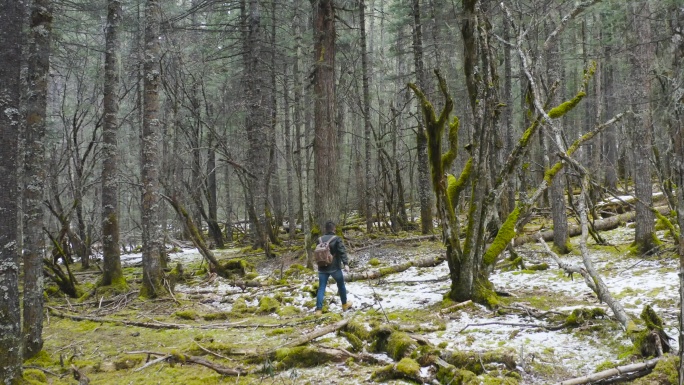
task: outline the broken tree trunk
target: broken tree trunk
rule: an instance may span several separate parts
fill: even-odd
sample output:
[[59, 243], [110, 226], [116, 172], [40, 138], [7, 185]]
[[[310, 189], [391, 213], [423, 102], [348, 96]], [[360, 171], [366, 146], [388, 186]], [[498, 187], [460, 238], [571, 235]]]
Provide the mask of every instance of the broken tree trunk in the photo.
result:
[[356, 281], [373, 279], [377, 279], [387, 275], [402, 272], [412, 267], [433, 267], [438, 265], [445, 261], [444, 256], [430, 256], [432, 257], [427, 257], [413, 261], [409, 261], [405, 263], [378, 269], [372, 269], [361, 272], [351, 272], [345, 275], [345, 281], [349, 282]]
[[169, 202], [176, 212], [183, 220], [183, 222], [194, 244], [202, 256], [207, 260], [210, 265], [210, 270], [217, 273], [221, 277], [227, 278], [227, 273], [224, 267], [220, 264], [204, 241], [200, 233], [189, 214], [177, 199], [163, 195], [160, 195]]
[[[614, 229], [618, 227], [622, 224], [631, 221], [635, 218], [636, 213], [632, 211], [626, 213], [603, 219], [594, 221], [594, 229], [598, 231], [604, 231]], [[536, 241], [538, 237], [537, 233], [533, 234], [522, 235], [514, 239], [514, 245], [517, 246], [527, 243]], [[581, 225], [570, 225], [568, 228], [568, 236], [571, 237], [581, 235], [582, 231]], [[548, 230], [540, 233], [545, 242], [553, 240], [554, 233], [553, 230]], [[661, 206], [654, 209], [664, 215], [670, 212], [669, 206]]]

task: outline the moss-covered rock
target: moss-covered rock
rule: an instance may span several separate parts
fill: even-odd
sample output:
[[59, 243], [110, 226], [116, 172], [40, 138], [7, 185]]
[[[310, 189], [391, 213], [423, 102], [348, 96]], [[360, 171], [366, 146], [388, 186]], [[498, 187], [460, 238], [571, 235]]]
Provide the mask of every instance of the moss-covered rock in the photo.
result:
[[423, 382], [420, 376], [420, 365], [413, 359], [405, 357], [395, 364], [388, 365], [373, 372], [371, 379], [378, 381], [386, 381], [396, 379], [400, 379], [412, 381], [417, 383], [421, 383]]
[[327, 362], [327, 358], [320, 354], [319, 350], [306, 346], [299, 346], [301, 347], [283, 348], [276, 350], [275, 356], [275, 360], [278, 361], [277, 369], [282, 369], [296, 367], [304, 368], [307, 367], [313, 367], [321, 364]]
[[436, 376], [438, 380], [441, 384], [463, 385], [470, 384], [480, 384], [476, 374], [467, 370], [459, 369], [453, 366], [448, 366], [439, 369]]
[[399, 360], [404, 357], [411, 353], [416, 347], [416, 345], [412, 338], [406, 333], [398, 331], [392, 332], [387, 340], [386, 348], [387, 354], [395, 360]]
[[570, 315], [566, 319], [564, 325], [570, 327], [574, 327], [582, 325], [589, 320], [603, 318], [607, 316], [606, 312], [600, 308], [580, 308], [578, 309], [574, 309]]
[[35, 369], [25, 369], [23, 372], [23, 379], [22, 377], [23, 382], [19, 382], [20, 384], [31, 385], [36, 385], [49, 384], [46, 375], [41, 370]]
[[276, 312], [279, 308], [280, 307], [280, 303], [275, 299], [271, 297], [265, 296], [260, 298], [258, 309], [259, 307], [259, 312], [264, 314]]

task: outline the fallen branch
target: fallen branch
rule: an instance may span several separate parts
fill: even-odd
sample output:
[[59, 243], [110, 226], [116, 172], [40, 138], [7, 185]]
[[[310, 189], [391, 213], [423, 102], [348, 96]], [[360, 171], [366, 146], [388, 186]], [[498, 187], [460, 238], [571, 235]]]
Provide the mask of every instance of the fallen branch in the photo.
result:
[[79, 385], [89, 385], [90, 383], [90, 379], [81, 371], [74, 365], [72, 363], [71, 367], [73, 376], [75, 380], [77, 380]]
[[[248, 372], [240, 368], [231, 368], [223, 366], [200, 357], [180, 354], [171, 354], [147, 351], [132, 351], [125, 354], [144, 354], [160, 356], [165, 360], [169, 362], [180, 363], [178, 364], [192, 363], [207, 367], [222, 375], [231, 376], [239, 376], [248, 374]], [[160, 362], [160, 360], [154, 360], [154, 362]]]
[[327, 334], [334, 332], [343, 328], [349, 323], [350, 319], [344, 319], [333, 324], [317, 330], [311, 333], [307, 334], [303, 336], [290, 341], [274, 349], [272, 349], [266, 354], [269, 356], [275, 354], [276, 350], [287, 347], [293, 347], [303, 345], [307, 343], [312, 340]]
[[441, 314], [445, 314], [457, 309], [468, 306], [468, 305], [472, 304], [472, 300], [468, 300], [451, 306], [441, 310], [440, 312]]
[[345, 276], [345, 281], [349, 282], [356, 281], [373, 279], [377, 279], [387, 275], [402, 272], [412, 267], [431, 267], [439, 265], [445, 260], [444, 256], [435, 256], [427, 257], [413, 261], [409, 261], [405, 263], [379, 269], [373, 269], [360, 272], [351, 272]]
[[560, 382], [555, 385], [578, 385], [587, 384], [616, 377], [628, 375], [632, 373], [643, 372], [642, 376], [648, 374], [656, 365], [660, 358], [655, 358], [648, 361], [640, 363], [626, 365], [606, 370], [581, 377]]

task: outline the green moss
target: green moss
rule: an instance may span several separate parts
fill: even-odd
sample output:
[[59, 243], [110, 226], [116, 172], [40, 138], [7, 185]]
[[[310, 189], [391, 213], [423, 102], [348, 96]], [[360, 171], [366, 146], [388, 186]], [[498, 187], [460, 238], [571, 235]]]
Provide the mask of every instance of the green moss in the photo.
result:
[[350, 320], [348, 324], [346, 325], [345, 329], [348, 333], [352, 334], [361, 340], [366, 341], [370, 341], [371, 337], [371, 334], [366, 326], [355, 318]]
[[451, 365], [446, 367], [441, 367], [438, 371], [436, 376], [441, 384], [461, 385], [472, 384], [480, 384], [476, 374], [470, 371], [457, 368]]
[[32, 385], [49, 384], [46, 375], [41, 370], [35, 369], [25, 369], [23, 372], [23, 379], [22, 377], [23, 382], [19, 382], [28, 385]]
[[660, 359], [651, 373], [644, 377], [637, 379], [632, 382], [633, 385], [671, 385], [678, 384], [678, 379], [679, 357], [672, 355], [666, 355], [661, 359]]
[[603, 309], [599, 308], [580, 308], [578, 309], [574, 309], [572, 313], [566, 318], [565, 325], [573, 327], [575, 326], [579, 326], [585, 323], [586, 321], [599, 318], [605, 318], [607, 315]]
[[594, 372], [599, 372], [617, 367], [617, 365], [615, 362], [611, 361], [605, 361], [596, 366]]
[[31, 366], [48, 367], [54, 364], [55, 362], [45, 350], [42, 350], [36, 354], [36, 355], [29, 359], [24, 361], [24, 366]]
[[279, 328], [271, 330], [266, 333], [267, 336], [275, 336], [285, 334], [291, 334], [294, 330], [293, 328], [289, 327], [285, 328]]
[[483, 259], [484, 264], [488, 266], [494, 264], [498, 256], [503, 252], [515, 235], [515, 228], [520, 212], [520, 207], [516, 206], [516, 208], [510, 213], [498, 232], [493, 242], [484, 254]]
[[657, 314], [650, 305], [646, 305], [642, 311], [640, 317], [644, 322], [646, 326], [649, 330], [656, 330], [663, 331], [663, 322], [661, 318]]
[[475, 289], [473, 295], [473, 301], [477, 303], [483, 304], [491, 308], [496, 307], [499, 303], [499, 299], [496, 293], [493, 288], [493, 285], [488, 281], [483, 282], [481, 278], [475, 284]]
[[368, 262], [368, 264], [374, 267], [378, 266], [380, 263], [379, 259], [377, 258], [371, 258]]
[[562, 117], [579, 104], [584, 97], [586, 96], [586, 92], [580, 91], [574, 98], [568, 101], [562, 103], [556, 107], [553, 108], [548, 112], [548, 116], [553, 119], [556, 119]]
[[234, 314], [238, 314], [253, 313], [257, 310], [256, 308], [248, 306], [244, 297], [239, 297], [233, 302], [231, 312]]
[[387, 341], [387, 347], [386, 347], [388, 355], [394, 359], [394, 360], [398, 360], [407, 355], [415, 346], [414, 342], [408, 334], [400, 331], [392, 332]]
[[546, 263], [540, 263], [540, 264], [528, 266], [527, 269], [533, 271], [540, 271], [547, 270], [549, 269], [549, 265]]
[[364, 344], [362, 340], [354, 334], [352, 333], [346, 332], [342, 332], [339, 334], [346, 338], [352, 347], [351, 351], [356, 352], [361, 352], [363, 349]]
[[408, 357], [404, 357], [397, 363], [396, 368], [397, 371], [402, 374], [409, 378], [415, 377], [419, 376], [420, 369], [420, 365], [414, 360]]
[[293, 306], [289, 305], [291, 306], [284, 306], [277, 309], [276, 313], [281, 316], [283, 317], [287, 317], [294, 316], [302, 312], [301, 311], [298, 307]]
[[202, 317], [204, 320], [209, 321], [226, 320], [230, 318], [230, 313], [226, 312], [215, 312], [217, 313], [212, 313], [204, 314]]
[[198, 315], [196, 311], [192, 310], [184, 310], [180, 311], [175, 311], [174, 316], [181, 319], [190, 320], [194, 320], [198, 318]]
[[280, 306], [280, 303], [275, 299], [271, 297], [265, 296], [260, 298], [259, 303], [259, 312], [262, 313], [272, 313], [278, 310]]
[[300, 346], [302, 347], [284, 348], [276, 350], [275, 356], [275, 360], [279, 362], [279, 368], [283, 368], [300, 367], [300, 368], [317, 366], [323, 361], [319, 351], [307, 346]]
[[549, 185], [553, 182], [552, 181], [555, 176], [562, 168], [564, 166], [562, 162], [557, 162], [554, 166], [544, 172], [544, 179]]
[[483, 353], [456, 351], [444, 355], [444, 359], [450, 364], [456, 367], [470, 371], [476, 374], [482, 374], [485, 370], [484, 365], [495, 363], [503, 364], [507, 369], [512, 370], [516, 369], [516, 364], [515, 360], [516, 354], [510, 351], [503, 350], [499, 351], [490, 351]]

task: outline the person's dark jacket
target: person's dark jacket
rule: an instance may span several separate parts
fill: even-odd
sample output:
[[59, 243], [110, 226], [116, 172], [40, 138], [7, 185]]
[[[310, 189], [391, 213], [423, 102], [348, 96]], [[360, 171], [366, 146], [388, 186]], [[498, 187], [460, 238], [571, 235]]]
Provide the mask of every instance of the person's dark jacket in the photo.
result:
[[[348, 258], [345, 247], [341, 239], [338, 235], [329, 245], [331, 252], [333, 256], [333, 261], [330, 265], [322, 267], [318, 266], [318, 272], [331, 273], [342, 269], [343, 265], [348, 265]], [[324, 235], [319, 238], [319, 244], [322, 240], [324, 242], [328, 241], [332, 237], [337, 235], [331, 232]]]

